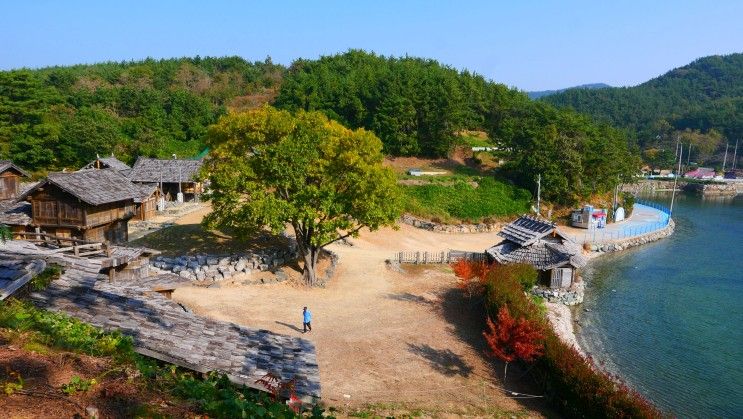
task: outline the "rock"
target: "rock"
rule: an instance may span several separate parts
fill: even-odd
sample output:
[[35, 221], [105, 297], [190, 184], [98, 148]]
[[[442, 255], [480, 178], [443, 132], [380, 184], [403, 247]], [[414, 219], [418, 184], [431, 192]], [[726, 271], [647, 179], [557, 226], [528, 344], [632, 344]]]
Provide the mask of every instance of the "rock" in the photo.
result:
[[90, 405], [92, 406], [87, 406], [85, 410], [87, 416], [92, 419], [96, 419], [100, 417], [99, 415], [99, 411], [97, 407]]
[[201, 267], [197, 261], [189, 261], [187, 265], [189, 269], [190, 268], [193, 269], [197, 269]]
[[176, 265], [172, 268], [172, 272], [175, 273], [179, 273], [185, 269], [186, 269], [186, 267], [182, 265]]
[[188, 279], [193, 279], [193, 273], [187, 270], [182, 270], [179, 272], [179, 276]]
[[205, 280], [206, 276], [206, 274], [202, 271], [200, 271], [195, 274], [197, 280], [201, 281]]
[[199, 264], [200, 265], [206, 265], [207, 263], [207, 259], [208, 259], [206, 255], [197, 255], [197, 261]]
[[224, 274], [225, 272], [229, 272], [229, 267], [227, 266], [219, 266], [217, 269], [219, 273]]
[[218, 265], [221, 266], [228, 266], [230, 263], [230, 258], [228, 257], [224, 257], [220, 259], [219, 260]]
[[207, 264], [210, 265], [216, 265], [219, 263], [219, 259], [215, 257], [208, 257], [207, 260]]
[[242, 259], [240, 259], [235, 265], [235, 270], [239, 272], [244, 270], [246, 266], [246, 261]]

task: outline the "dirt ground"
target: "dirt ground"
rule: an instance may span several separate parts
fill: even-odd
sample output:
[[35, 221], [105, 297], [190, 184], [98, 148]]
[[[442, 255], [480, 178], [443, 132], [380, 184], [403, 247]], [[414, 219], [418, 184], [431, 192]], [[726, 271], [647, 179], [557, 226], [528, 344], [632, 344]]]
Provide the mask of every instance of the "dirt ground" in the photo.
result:
[[[495, 233], [456, 235], [438, 234], [403, 225], [397, 231], [387, 228], [373, 233], [365, 232], [350, 245], [335, 244], [330, 248], [340, 256], [340, 263], [333, 278], [326, 288], [309, 289], [290, 283], [214, 288], [189, 287], [176, 290], [172, 298], [202, 315], [285, 334], [305, 337], [316, 344], [324, 402], [348, 414], [359, 414], [359, 409], [373, 414], [392, 415], [422, 411], [435, 416], [465, 415], [482, 416], [551, 416], [542, 399], [514, 398], [502, 388], [502, 366], [484, 356], [483, 313], [479, 304], [464, 297], [456, 285], [456, 280], [448, 267], [406, 267], [400, 272], [388, 268], [384, 261], [401, 250], [438, 251], [451, 249], [481, 251], [499, 240]], [[509, 371], [508, 390], [532, 394], [537, 393], [523, 373], [512, 367]], [[302, 335], [301, 310], [307, 305], [313, 314], [313, 332]]]

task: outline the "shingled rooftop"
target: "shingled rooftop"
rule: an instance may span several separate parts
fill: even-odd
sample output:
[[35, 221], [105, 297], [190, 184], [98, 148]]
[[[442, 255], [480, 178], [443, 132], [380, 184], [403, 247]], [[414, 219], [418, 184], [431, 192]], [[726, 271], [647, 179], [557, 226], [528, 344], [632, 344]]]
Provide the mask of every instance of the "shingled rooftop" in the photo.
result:
[[112, 155], [111, 157], [98, 158], [85, 166], [80, 170], [91, 169], [112, 169], [118, 171], [126, 171], [132, 168]]
[[11, 169], [15, 170], [20, 174], [25, 177], [30, 177], [30, 175], [22, 169], [14, 164], [12, 161], [8, 160], [0, 160], [0, 173], [4, 172], [9, 169]]
[[139, 157], [132, 168], [128, 175], [129, 179], [133, 182], [144, 183], [184, 183], [195, 182], [195, 179], [203, 163], [203, 160], [171, 159], [159, 159]]
[[126, 177], [114, 170], [107, 169], [103, 170], [83, 170], [75, 172], [64, 172], [50, 173], [46, 179], [22, 195], [20, 199], [24, 199], [35, 190], [47, 184], [54, 185], [78, 198], [82, 201], [94, 206], [115, 202], [138, 198], [141, 194], [138, 188], [129, 181]]
[[584, 267], [587, 262], [581, 254], [581, 248], [568, 237], [561, 234], [554, 223], [538, 219], [531, 216], [525, 215], [505, 226], [502, 231], [497, 234], [506, 239], [485, 251], [495, 261], [502, 264], [523, 263], [529, 264], [540, 270], [545, 271], [560, 267], [569, 266], [576, 268]]

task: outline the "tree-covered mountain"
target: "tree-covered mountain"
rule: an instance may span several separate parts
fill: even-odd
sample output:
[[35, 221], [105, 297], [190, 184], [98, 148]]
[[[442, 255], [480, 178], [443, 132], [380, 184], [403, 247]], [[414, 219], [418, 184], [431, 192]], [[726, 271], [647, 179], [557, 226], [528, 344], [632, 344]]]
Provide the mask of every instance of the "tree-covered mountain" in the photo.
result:
[[603, 83], [591, 83], [587, 84], [584, 84], [567, 88], [552, 90], [534, 91], [530, 91], [526, 92], [530, 99], [538, 99], [547, 96], [552, 95], [563, 92], [570, 89], [599, 89], [611, 87], [610, 85]]
[[268, 101], [275, 94], [285, 69], [269, 61], [251, 63], [239, 57], [209, 58], [189, 58], [119, 62], [46, 68], [35, 70], [24, 69], [0, 72], [0, 158], [9, 158], [30, 170], [43, 170], [79, 167], [97, 156], [112, 153], [125, 160], [130, 160], [139, 155], [165, 157], [175, 154], [186, 157], [196, 155], [203, 148], [206, 128], [230, 107], [240, 108]]
[[285, 75], [275, 106], [291, 110], [321, 111], [347, 126], [372, 130], [381, 138], [387, 154], [443, 157], [460, 141], [456, 134], [464, 130], [488, 131], [490, 140], [504, 151], [508, 164], [502, 169], [513, 180], [530, 190], [534, 187], [537, 174], [541, 174], [546, 198], [569, 203], [581, 196], [610, 189], [619, 177], [631, 177], [637, 164], [626, 137], [622, 132], [569, 110], [560, 110], [546, 103], [532, 101], [523, 93], [466, 71], [459, 71], [432, 60], [409, 57], [385, 57], [362, 51], [351, 50], [345, 53], [312, 60], [296, 60]]
[[508, 161], [502, 172], [519, 185], [533, 190], [536, 176], [541, 173], [544, 198], [567, 202], [594, 192], [610, 189], [618, 177], [629, 177], [637, 167], [630, 145], [622, 132], [569, 110], [560, 110], [546, 103], [532, 101], [523, 93], [466, 71], [458, 71], [433, 60], [408, 57], [385, 57], [353, 49], [345, 53], [313, 60], [297, 59], [288, 70], [269, 61], [250, 63], [239, 57], [215, 58], [188, 58], [100, 64], [0, 72], [0, 158], [9, 158], [31, 171], [78, 168], [96, 156], [112, 153], [129, 162], [138, 155], [165, 157], [175, 154], [186, 158], [202, 151], [207, 128], [229, 109], [243, 109], [274, 101], [276, 107], [291, 110], [318, 110], [349, 127], [370, 129], [383, 140], [385, 153], [393, 155], [442, 157], [463, 140], [457, 135], [464, 130], [486, 131], [491, 141], [500, 147]]
[[635, 137], [647, 154], [664, 153], [673, 156], [673, 146], [677, 135], [687, 138], [692, 144], [691, 161], [719, 162], [726, 140], [731, 141], [743, 137], [743, 53], [720, 56], [712, 56], [701, 58], [685, 66], [674, 69], [659, 77], [634, 87], [610, 88], [593, 90], [573, 89], [542, 98], [546, 102], [562, 107], [568, 107], [623, 128]]

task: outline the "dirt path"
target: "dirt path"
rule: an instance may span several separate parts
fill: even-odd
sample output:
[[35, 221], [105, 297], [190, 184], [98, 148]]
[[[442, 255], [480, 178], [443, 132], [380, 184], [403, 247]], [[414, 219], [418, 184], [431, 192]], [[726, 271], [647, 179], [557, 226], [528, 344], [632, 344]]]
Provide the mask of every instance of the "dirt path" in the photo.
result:
[[[353, 408], [370, 405], [401, 406], [405, 409], [422, 408], [430, 411], [487, 416], [519, 411], [530, 416], [541, 416], [542, 406], [538, 404], [528, 405], [507, 396], [498, 379], [501, 369], [483, 356], [483, 316], [480, 308], [462, 296], [448, 267], [431, 268], [411, 267], [404, 274], [386, 268], [385, 260], [400, 250], [439, 251], [453, 249], [481, 251], [500, 239], [495, 234], [441, 235], [402, 225], [398, 231], [387, 229], [372, 233], [366, 232], [350, 246], [335, 245], [331, 248], [341, 256], [338, 270], [326, 289], [310, 289], [285, 283], [269, 285], [178, 289], [172, 297], [202, 315], [291, 335], [301, 335], [301, 308], [308, 305], [313, 314], [313, 331], [304, 336], [316, 343], [324, 399], [330, 406]], [[516, 373], [509, 379], [508, 388], [527, 392], [534, 391], [515, 379]]]

